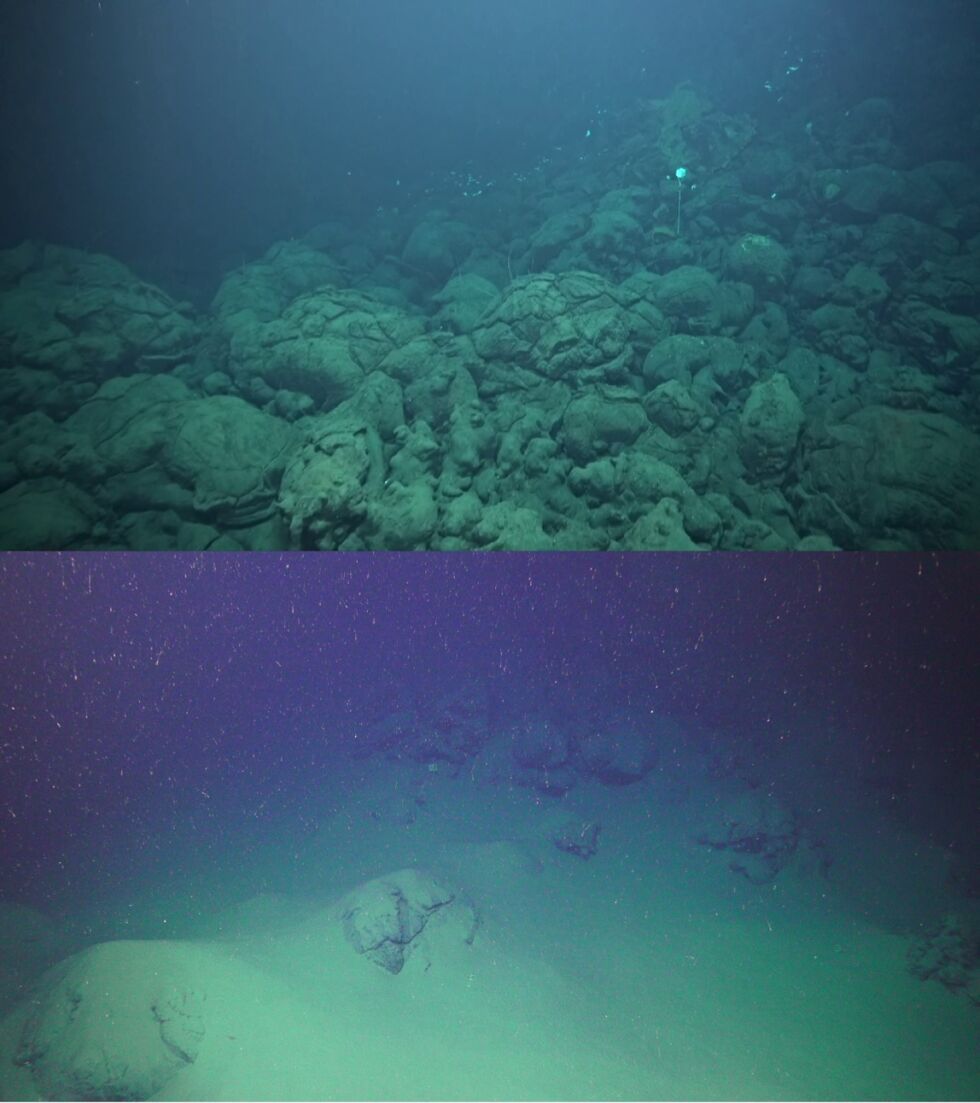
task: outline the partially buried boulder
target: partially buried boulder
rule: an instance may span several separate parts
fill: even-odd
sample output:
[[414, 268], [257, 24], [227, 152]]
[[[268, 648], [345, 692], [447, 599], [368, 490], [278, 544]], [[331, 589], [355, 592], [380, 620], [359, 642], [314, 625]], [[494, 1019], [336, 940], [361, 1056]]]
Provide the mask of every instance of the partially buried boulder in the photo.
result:
[[552, 832], [552, 841], [557, 849], [585, 860], [592, 858], [597, 852], [601, 824], [596, 820], [578, 819], [570, 815], [560, 823]]
[[754, 791], [734, 795], [720, 804], [711, 820], [697, 836], [699, 845], [730, 854], [729, 868], [756, 885], [771, 882], [795, 855], [800, 842], [801, 830], [794, 812], [772, 795]]
[[193, 986], [192, 973], [180, 943], [119, 941], [94, 946], [62, 962], [45, 975], [22, 1029], [14, 1063], [29, 1069], [42, 1099], [142, 1100], [158, 1094], [179, 1071], [196, 1060], [205, 1031], [202, 1014], [204, 995]]
[[445, 762], [455, 766], [463, 765], [482, 748], [489, 738], [488, 715], [488, 704], [485, 685], [476, 679], [460, 681], [455, 687], [438, 696], [421, 698], [416, 711], [417, 719], [413, 736], [406, 744], [406, 754], [417, 761], [428, 764]]
[[606, 785], [626, 785], [642, 780], [653, 768], [658, 758], [651, 731], [643, 727], [637, 718], [625, 715], [607, 718], [592, 727], [578, 742], [576, 750], [576, 765], [581, 775], [592, 777]]
[[341, 919], [346, 939], [355, 950], [390, 973], [399, 974], [411, 955], [418, 950], [428, 957], [434, 945], [443, 939], [472, 945], [478, 925], [476, 914], [470, 906], [459, 899], [458, 894], [429, 874], [409, 868], [360, 885], [341, 902]]
[[393, 757], [404, 757], [429, 766], [445, 764], [455, 770], [462, 766], [480, 751], [489, 740], [488, 705], [485, 686], [477, 680], [464, 680], [444, 693], [434, 696], [421, 694], [416, 704], [394, 710], [381, 709], [357, 728], [355, 756], [364, 757], [378, 753], [386, 753]]
[[532, 788], [540, 792], [556, 796], [563, 794], [575, 785], [576, 777], [571, 763], [572, 742], [566, 726], [544, 716], [528, 715], [515, 723], [509, 733], [510, 751], [508, 764], [498, 774], [497, 781], [502, 784], [514, 784]]
[[949, 990], [955, 992], [963, 991], [974, 1004], [980, 1006], [980, 925], [966, 917], [948, 915], [942, 923], [910, 946], [907, 957], [909, 971], [922, 980], [936, 979]]
[[545, 717], [530, 716], [515, 725], [510, 734], [512, 755], [517, 764], [524, 768], [539, 770], [557, 769], [568, 761], [571, 749], [568, 733], [560, 725]]

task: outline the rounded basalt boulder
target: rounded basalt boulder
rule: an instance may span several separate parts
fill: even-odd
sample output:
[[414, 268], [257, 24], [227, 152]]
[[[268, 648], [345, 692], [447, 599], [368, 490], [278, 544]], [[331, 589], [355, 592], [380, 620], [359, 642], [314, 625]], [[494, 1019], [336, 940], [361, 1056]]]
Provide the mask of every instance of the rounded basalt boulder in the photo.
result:
[[751, 480], [777, 480], [784, 475], [795, 455], [805, 419], [803, 408], [787, 377], [776, 372], [770, 379], [755, 384], [751, 389], [740, 416], [739, 431], [739, 452]]
[[749, 284], [763, 294], [772, 294], [783, 289], [789, 280], [792, 266], [789, 252], [780, 244], [768, 236], [751, 233], [742, 236], [729, 250], [728, 269], [735, 278]]
[[195, 1061], [205, 1034], [203, 1014], [205, 994], [196, 987], [184, 947], [180, 943], [119, 941], [92, 946], [57, 965], [43, 977], [23, 1025], [14, 1062], [30, 1070], [40, 1098], [52, 1100], [143, 1100], [159, 1094], [179, 1071]]
[[461, 899], [458, 892], [427, 872], [411, 869], [404, 869], [360, 885], [340, 902], [340, 917], [345, 938], [354, 950], [391, 974], [400, 973], [412, 955], [419, 952], [431, 960], [432, 950], [445, 940], [472, 944], [478, 925], [476, 913], [470, 905]]

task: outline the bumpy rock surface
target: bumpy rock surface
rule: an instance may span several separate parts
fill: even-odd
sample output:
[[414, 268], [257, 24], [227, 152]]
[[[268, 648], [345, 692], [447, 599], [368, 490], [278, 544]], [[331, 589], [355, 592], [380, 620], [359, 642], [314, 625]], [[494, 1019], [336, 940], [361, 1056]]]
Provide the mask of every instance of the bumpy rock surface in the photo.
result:
[[914, 540], [925, 546], [952, 548], [976, 547], [980, 539], [980, 499], [975, 491], [980, 484], [980, 438], [943, 414], [898, 410], [880, 406], [861, 409], [829, 428], [825, 436], [811, 447], [805, 484], [810, 495], [805, 511], [843, 546], [868, 546], [874, 541], [900, 540], [906, 546]]
[[777, 373], [767, 381], [755, 384], [749, 393], [740, 418], [740, 454], [751, 476], [757, 479], [778, 478], [784, 474], [793, 458], [804, 422], [803, 408], [785, 375]]
[[140, 371], [166, 370], [188, 358], [200, 336], [188, 304], [178, 304], [157, 288], [138, 279], [125, 266], [109, 257], [29, 242], [5, 254], [0, 271], [0, 359], [30, 373], [52, 371], [58, 381], [97, 382], [114, 375]]
[[[326, 223], [227, 274], [207, 311], [199, 315], [108, 258], [28, 243], [0, 254], [0, 547], [181, 548], [366, 550], [935, 549], [980, 547], [978, 396], [980, 273], [976, 171], [964, 162], [911, 163], [916, 153], [896, 145], [893, 105], [879, 99], [853, 105], [803, 150], [795, 133], [720, 111], [688, 84], [661, 101], [641, 102], [610, 120], [601, 165], [562, 154], [546, 175], [494, 193], [498, 216], [450, 190], [346, 224]], [[698, 166], [678, 190], [677, 164]]]
[[516, 281], [484, 317], [473, 335], [474, 348], [488, 367], [478, 382], [483, 390], [512, 389], [526, 372], [528, 381], [574, 377], [579, 382], [614, 382], [621, 378], [632, 357], [630, 329], [615, 291], [602, 277], [586, 272], [574, 272], [558, 276], [546, 274]]
[[405, 757], [424, 764], [446, 763], [458, 767], [480, 751], [489, 738], [486, 686], [479, 680], [468, 680], [444, 694], [420, 700], [403, 709], [383, 713], [367, 722], [358, 734], [358, 747], [363, 755], [385, 750], [395, 757]]
[[339, 548], [367, 517], [371, 493], [379, 492], [383, 484], [381, 444], [376, 429], [359, 419], [337, 419], [324, 418], [310, 421], [305, 427], [307, 441], [292, 455], [283, 475], [278, 497], [278, 506], [287, 524], [295, 547], [327, 550]]
[[245, 392], [260, 396], [268, 391], [285, 391], [307, 396], [317, 409], [328, 411], [353, 395], [368, 375], [377, 368], [388, 354], [421, 332], [421, 322], [401, 311], [385, 307], [359, 292], [326, 287], [297, 298], [273, 321], [238, 320], [230, 332], [226, 354], [227, 371]]

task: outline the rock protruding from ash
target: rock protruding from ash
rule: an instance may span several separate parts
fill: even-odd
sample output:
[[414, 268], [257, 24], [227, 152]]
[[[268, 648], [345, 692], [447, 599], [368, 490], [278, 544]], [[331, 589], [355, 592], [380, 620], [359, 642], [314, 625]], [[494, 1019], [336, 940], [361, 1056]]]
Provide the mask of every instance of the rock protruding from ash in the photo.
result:
[[581, 776], [594, 779], [608, 786], [623, 786], [641, 781], [657, 764], [658, 729], [648, 720], [625, 711], [602, 719], [580, 734], [576, 749], [576, 766]]
[[584, 820], [573, 817], [569, 817], [554, 829], [551, 837], [554, 844], [559, 850], [587, 860], [594, 856], [597, 851], [599, 834], [601, 829], [601, 824], [593, 820]]
[[771, 882], [795, 854], [800, 842], [801, 830], [795, 814], [774, 796], [757, 792], [749, 792], [737, 795], [722, 803], [713, 820], [697, 837], [698, 844], [731, 854], [730, 868], [757, 885]]
[[192, 986], [192, 974], [179, 943], [119, 941], [96, 945], [65, 960], [45, 974], [23, 1027], [14, 1062], [30, 1070], [42, 1099], [142, 1100], [158, 1094], [178, 1071], [195, 1061], [205, 1032], [202, 1015], [204, 996]]
[[964, 991], [975, 1005], [980, 1006], [980, 926], [961, 917], [950, 915], [926, 937], [916, 940], [909, 949], [907, 961], [910, 972], [922, 980], [937, 980], [952, 992]]
[[400, 973], [410, 955], [425, 944], [431, 950], [434, 944], [433, 936], [438, 932], [436, 942], [443, 938], [472, 944], [478, 923], [474, 910], [459, 898], [458, 894], [430, 875], [416, 870], [406, 869], [360, 885], [341, 904], [341, 918], [345, 936], [354, 949], [392, 974]]

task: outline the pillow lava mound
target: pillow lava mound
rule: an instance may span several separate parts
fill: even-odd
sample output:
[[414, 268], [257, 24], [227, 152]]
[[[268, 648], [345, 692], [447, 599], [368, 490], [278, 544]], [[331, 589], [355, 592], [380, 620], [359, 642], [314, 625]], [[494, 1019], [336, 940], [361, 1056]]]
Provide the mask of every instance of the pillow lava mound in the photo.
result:
[[143, 1100], [159, 1093], [182, 1068], [195, 1062], [205, 1033], [203, 1010], [205, 996], [193, 985], [194, 967], [186, 946], [178, 943], [121, 941], [96, 945], [68, 959], [45, 974], [22, 1028], [14, 1063], [29, 1069], [41, 1098], [56, 1100]]
[[177, 303], [110, 258], [30, 243], [0, 253], [0, 401], [7, 419], [0, 447], [0, 545], [12, 549], [102, 546], [147, 547], [220, 547], [224, 529], [258, 524], [274, 514], [278, 483], [294, 433], [288, 424], [229, 394], [202, 395], [189, 385], [202, 334], [187, 305]]
[[585, 272], [572, 272], [559, 275], [541, 274], [516, 280], [482, 318], [473, 334], [474, 348], [484, 365], [477, 379], [482, 395], [524, 389], [543, 379], [571, 381], [580, 386], [590, 382], [623, 382], [634, 357], [630, 324], [615, 288], [600, 276]]
[[101, 382], [114, 376], [166, 370], [190, 358], [200, 335], [189, 304], [176, 302], [159, 289], [139, 279], [126, 266], [108, 257], [71, 249], [26, 242], [19, 247], [0, 252], [0, 362], [10, 366], [0, 382], [0, 405], [9, 410], [43, 410], [55, 416], [67, 414], [94, 392]]
[[[980, 440], [955, 391], [976, 355], [972, 336], [954, 362], [934, 364], [911, 338], [918, 316], [912, 296], [869, 329], [855, 303], [877, 320], [889, 291], [871, 262], [853, 265], [841, 282], [812, 266], [791, 277], [786, 252], [772, 237], [749, 233], [730, 247], [726, 273], [675, 263], [661, 275], [640, 268], [619, 282], [577, 267], [519, 277], [500, 288], [474, 273], [450, 278], [430, 317], [381, 283], [352, 288], [350, 272], [307, 242], [285, 242], [223, 280], [205, 328], [181, 305], [110, 259], [31, 243], [0, 253], [0, 546], [13, 549], [79, 547], [372, 550], [538, 550], [971, 548], [980, 544]], [[430, 249], [426, 271], [442, 271], [451, 224], [437, 221], [412, 246], [415, 268]], [[966, 285], [974, 261], [966, 255], [936, 277], [935, 302], [951, 298], [945, 287]], [[888, 349], [912, 348], [925, 371]], [[897, 248], [905, 238], [900, 227], [886, 239]]]
[[424, 332], [423, 318], [383, 303], [362, 292], [336, 286], [337, 272], [323, 255], [305, 246], [295, 245], [272, 250], [263, 261], [225, 279], [212, 305], [215, 318], [208, 341], [212, 363], [226, 373], [244, 396], [259, 404], [277, 400], [283, 413], [327, 412], [354, 395], [369, 374], [378, 369], [384, 358]]
[[809, 432], [807, 464], [801, 484], [801, 514], [807, 523], [820, 527], [844, 547], [893, 547], [974, 548], [980, 545], [980, 436], [945, 414], [870, 405], [826, 426], [816, 426]]
[[15, 422], [0, 448], [0, 462], [13, 466], [20, 480], [0, 496], [0, 537], [5, 547], [63, 547], [95, 537], [131, 546], [153, 545], [170, 536], [160, 529], [168, 514], [186, 528], [186, 542], [209, 546], [219, 539], [219, 528], [256, 524], [274, 514], [281, 475], [295, 438], [290, 425], [229, 394], [200, 398], [175, 376], [139, 374], [108, 379], [84, 405], [59, 424], [39, 412]]

